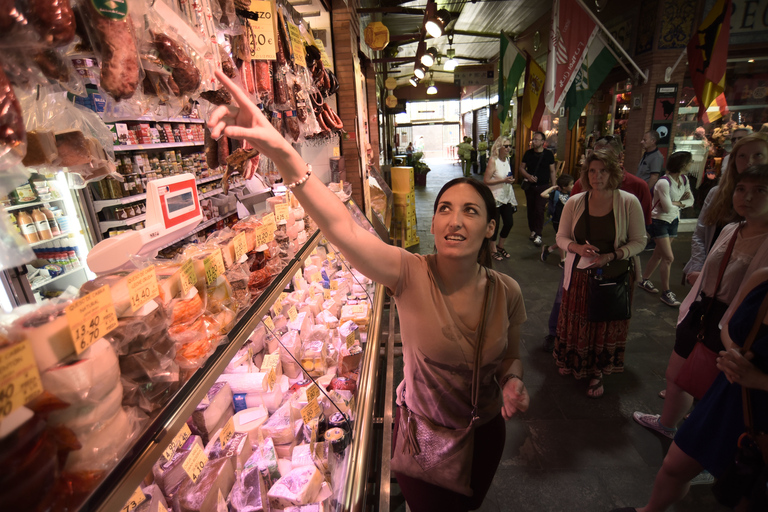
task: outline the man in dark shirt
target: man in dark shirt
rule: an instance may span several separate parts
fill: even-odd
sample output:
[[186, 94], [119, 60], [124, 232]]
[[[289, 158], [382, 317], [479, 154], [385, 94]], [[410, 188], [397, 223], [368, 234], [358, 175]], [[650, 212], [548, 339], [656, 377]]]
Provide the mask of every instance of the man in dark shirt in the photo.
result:
[[542, 244], [541, 234], [543, 229], [545, 210], [547, 199], [540, 195], [556, 181], [555, 160], [552, 152], [544, 148], [545, 135], [541, 132], [532, 132], [532, 147], [523, 154], [520, 170], [522, 177], [531, 184], [526, 191], [528, 225], [531, 232], [529, 238], [539, 248]]

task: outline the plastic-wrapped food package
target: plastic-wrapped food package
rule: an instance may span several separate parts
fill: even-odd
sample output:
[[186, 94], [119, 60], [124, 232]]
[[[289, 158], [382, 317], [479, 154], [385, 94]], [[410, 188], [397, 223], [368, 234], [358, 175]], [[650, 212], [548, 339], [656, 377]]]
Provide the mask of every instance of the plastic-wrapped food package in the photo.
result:
[[241, 470], [253, 452], [251, 443], [247, 433], [235, 432], [225, 446], [222, 446], [220, 437], [221, 429], [213, 435], [205, 449], [206, 454], [208, 454], [209, 460], [217, 460], [223, 458], [228, 458], [236, 470]]
[[6, 510], [45, 510], [56, 498], [54, 491], [55, 484], [58, 473], [57, 464], [57, 448], [52, 438], [52, 431], [47, 429], [44, 421], [37, 416], [29, 419], [0, 441], [0, 466], [3, 470], [0, 474], [0, 501]]
[[168, 67], [172, 69], [172, 76], [181, 93], [194, 93], [200, 87], [202, 76], [200, 72], [186, 50], [179, 41], [165, 33], [155, 32], [151, 32], [154, 47], [160, 57]]
[[257, 446], [259, 442], [263, 437], [261, 429], [264, 423], [268, 420], [269, 416], [268, 411], [265, 406], [261, 405], [259, 407], [247, 408], [238, 412], [234, 416], [234, 423], [235, 431], [247, 434], [250, 441], [253, 446]]
[[150, 348], [129, 354], [120, 357], [121, 379], [123, 386], [123, 404], [129, 406], [136, 406], [149, 413], [160, 407], [167, 402], [180, 387], [180, 380], [179, 367], [175, 360], [175, 345], [171, 339], [163, 333]]
[[29, 340], [40, 372], [58, 364], [74, 353], [74, 347], [64, 309], [69, 305], [69, 301], [64, 301], [59, 303], [45, 304], [38, 309], [22, 316], [14, 321], [9, 328], [8, 336], [11, 341], [18, 341]]
[[32, 25], [40, 36], [43, 43], [47, 45], [56, 47], [68, 44], [75, 38], [75, 18], [69, 0], [27, 0], [26, 4], [28, 15]]
[[105, 5], [102, 9], [98, 9], [92, 2], [83, 2], [82, 6], [84, 19], [88, 25], [91, 38], [101, 55], [101, 74], [100, 87], [117, 101], [130, 98], [135, 94], [140, 78], [140, 66], [134, 29], [131, 19], [127, 14], [128, 3], [118, 4], [117, 8], [111, 9]]
[[297, 331], [292, 330], [282, 336], [280, 346], [280, 359], [284, 374], [291, 379], [297, 379], [301, 374], [301, 367], [295, 362], [294, 358], [298, 361], [301, 349], [301, 340]]
[[177, 449], [169, 461], [161, 457], [153, 466], [152, 471], [155, 483], [160, 487], [166, 496], [173, 496], [184, 481], [190, 479], [182, 466], [192, 449], [196, 444], [202, 451], [204, 448], [201, 438], [196, 435], [191, 435], [182, 446]]
[[190, 480], [183, 482], [174, 498], [174, 502], [181, 512], [206, 512], [215, 511], [219, 492], [224, 496], [228, 496], [234, 484], [235, 478], [234, 469], [229, 458], [224, 458], [208, 462], [199, 477], [195, 484]]
[[268, 490], [280, 476], [278, 465], [278, 459], [273, 439], [267, 436], [261, 444], [260, 449], [254, 452], [254, 456], [260, 472]]
[[138, 423], [138, 417], [132, 408], [128, 410], [120, 408], [112, 418], [105, 420], [99, 429], [92, 430], [86, 434], [77, 437], [81, 446], [79, 450], [71, 451], [67, 456], [63, 472], [73, 474], [74, 478], [79, 473], [89, 473], [101, 471], [105, 472], [114, 467], [123, 455], [135, 436], [139, 432]]
[[[153, 484], [143, 488], [142, 491], [148, 498], [133, 511], [136, 512], [160, 512], [160, 510], [167, 510], [168, 505], [160, 489], [157, 485]], [[159, 508], [162, 504], [163, 509]]]
[[258, 466], [258, 460], [262, 457], [258, 448], [248, 460], [239, 475], [228, 498], [231, 509], [235, 512], [263, 512], [269, 509], [266, 496], [267, 490], [262, 476]]
[[289, 473], [281, 478], [269, 489], [268, 494], [269, 498], [279, 507], [299, 506], [313, 503], [320, 490], [323, 481], [323, 477], [319, 470], [313, 465], [295, 468]]
[[0, 171], [5, 171], [20, 163], [26, 151], [26, 134], [21, 107], [9, 79], [0, 67]]
[[187, 324], [197, 319], [206, 309], [204, 298], [198, 291], [196, 287], [192, 287], [185, 296], [172, 300], [167, 307], [167, 313], [171, 325], [176, 325]]
[[312, 377], [318, 377], [324, 375], [327, 370], [327, 353], [326, 344], [323, 340], [307, 341], [302, 348], [302, 352], [301, 361], [303, 369]]
[[196, 430], [207, 435], [201, 436], [207, 445], [209, 435], [214, 432], [224, 424], [233, 414], [233, 395], [229, 384], [221, 382], [213, 385], [204, 398], [197, 407], [191, 418], [191, 425], [194, 425]]
[[289, 399], [274, 412], [266, 423], [262, 427], [262, 432], [264, 436], [272, 439], [275, 444], [286, 444], [291, 442], [294, 438], [293, 424], [296, 419], [294, 410], [291, 403], [293, 400]]
[[143, 308], [137, 311], [137, 315], [120, 317], [116, 328], [105, 336], [120, 356], [133, 353], [151, 348], [164, 334], [169, 322], [165, 309], [153, 302], [147, 308]]

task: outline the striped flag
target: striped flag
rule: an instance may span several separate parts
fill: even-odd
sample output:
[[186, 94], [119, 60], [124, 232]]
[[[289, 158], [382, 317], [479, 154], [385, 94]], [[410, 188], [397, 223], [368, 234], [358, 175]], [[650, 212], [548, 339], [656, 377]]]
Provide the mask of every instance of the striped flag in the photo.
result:
[[688, 44], [687, 53], [689, 63], [691, 78], [699, 107], [698, 116], [701, 120], [707, 110], [725, 90], [725, 77], [730, 31], [730, 21], [732, 9], [731, 0], [718, 0], [715, 4]]
[[567, 93], [564, 105], [569, 108], [568, 121], [568, 126], [571, 131], [576, 124], [583, 110], [618, 61], [607, 47], [602, 37], [598, 36], [594, 38], [592, 43], [589, 47], [580, 69], [577, 73], [573, 83]]
[[507, 35], [502, 33], [500, 36], [500, 61], [499, 88], [499, 109], [498, 116], [501, 122], [505, 122], [508, 112], [510, 103], [520, 79], [526, 68], [526, 59], [517, 48]]
[[522, 110], [522, 119], [524, 124], [531, 130], [538, 130], [541, 119], [544, 109], [544, 87], [546, 76], [544, 71], [533, 59], [529, 59], [524, 92]]

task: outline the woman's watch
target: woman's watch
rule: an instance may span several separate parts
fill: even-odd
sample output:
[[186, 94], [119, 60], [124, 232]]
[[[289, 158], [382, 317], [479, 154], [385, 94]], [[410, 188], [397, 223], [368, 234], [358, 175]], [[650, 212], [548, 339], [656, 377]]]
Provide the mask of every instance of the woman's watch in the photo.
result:
[[520, 376], [513, 373], [511, 373], [506, 375], [501, 379], [500, 386], [502, 391], [508, 381], [514, 378], [515, 378], [519, 379], [522, 383], [523, 379]]

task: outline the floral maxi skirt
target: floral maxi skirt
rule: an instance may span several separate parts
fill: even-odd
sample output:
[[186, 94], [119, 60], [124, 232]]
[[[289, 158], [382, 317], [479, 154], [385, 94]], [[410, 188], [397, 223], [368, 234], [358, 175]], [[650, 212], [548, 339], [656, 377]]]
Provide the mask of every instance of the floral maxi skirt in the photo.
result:
[[[624, 368], [624, 356], [629, 324], [629, 320], [623, 320], [604, 322], [592, 322], [587, 319], [587, 289], [588, 273], [574, 270], [568, 290], [563, 290], [563, 297], [557, 325], [557, 337], [553, 353], [557, 366], [572, 374], [578, 379], [585, 377], [622, 372]], [[630, 291], [634, 286], [634, 276], [631, 272]]]

